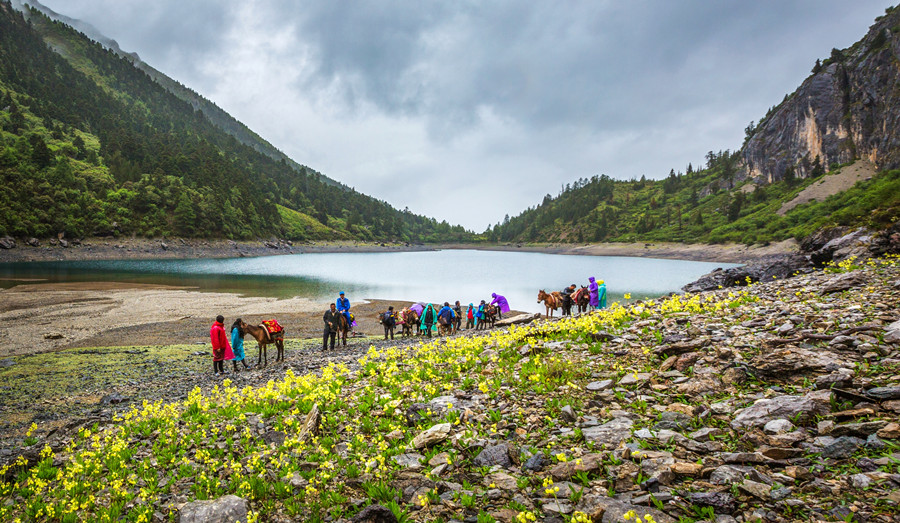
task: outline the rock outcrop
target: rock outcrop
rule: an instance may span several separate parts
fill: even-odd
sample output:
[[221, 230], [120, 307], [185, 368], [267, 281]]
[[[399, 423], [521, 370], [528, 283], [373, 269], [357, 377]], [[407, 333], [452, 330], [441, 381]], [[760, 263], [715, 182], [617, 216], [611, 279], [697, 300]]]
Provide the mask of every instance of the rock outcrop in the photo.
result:
[[742, 161], [746, 173], [762, 184], [783, 180], [790, 167], [798, 177], [808, 177], [818, 165], [827, 170], [829, 165], [845, 163], [858, 158], [868, 159], [879, 169], [900, 167], [900, 129], [897, 125], [900, 72], [896, 66], [900, 55], [900, 36], [894, 28], [900, 24], [900, 9], [889, 9], [887, 14], [879, 18], [864, 38], [844, 51], [833, 50], [831, 57], [815, 67], [813, 73], [790, 95], [761, 121], [742, 150]]

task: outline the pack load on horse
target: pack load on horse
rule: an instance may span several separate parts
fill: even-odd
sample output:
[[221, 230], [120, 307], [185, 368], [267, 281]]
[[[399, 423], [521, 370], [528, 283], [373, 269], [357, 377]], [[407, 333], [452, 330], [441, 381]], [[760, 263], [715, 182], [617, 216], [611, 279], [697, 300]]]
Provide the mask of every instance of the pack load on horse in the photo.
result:
[[553, 316], [553, 312], [559, 308], [562, 304], [562, 298], [559, 292], [546, 293], [542, 288], [537, 295], [537, 302], [539, 303], [543, 302], [545, 306], [546, 310], [545, 316], [552, 318]]
[[485, 329], [489, 324], [492, 329], [498, 318], [499, 310], [498, 306], [487, 304], [484, 309], [484, 317], [481, 321]]
[[241, 329], [255, 338], [259, 347], [259, 352], [257, 366], [260, 366], [261, 362], [263, 366], [267, 365], [267, 353], [266, 348], [268, 344], [274, 344], [277, 349], [276, 361], [284, 361], [284, 337], [285, 329], [274, 319], [262, 321], [260, 325], [250, 325], [242, 321], [241, 324]]
[[401, 334], [404, 336], [410, 336], [415, 334], [418, 328], [419, 321], [419, 317], [415, 310], [409, 308], [405, 308], [400, 311], [397, 325], [401, 325]]

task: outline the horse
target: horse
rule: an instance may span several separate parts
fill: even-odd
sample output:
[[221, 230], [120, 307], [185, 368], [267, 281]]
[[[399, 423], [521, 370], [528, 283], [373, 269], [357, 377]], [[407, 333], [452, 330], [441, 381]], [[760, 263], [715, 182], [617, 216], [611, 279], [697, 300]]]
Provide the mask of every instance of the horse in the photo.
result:
[[479, 326], [482, 326], [482, 328], [486, 328], [486, 324], [490, 324], [490, 328], [493, 328], [495, 323], [497, 319], [498, 309], [496, 306], [489, 304], [485, 306], [484, 313], [484, 318], [479, 321]]
[[260, 367], [260, 361], [264, 361], [263, 366], [267, 366], [267, 356], [266, 345], [274, 343], [277, 349], [276, 361], [284, 361], [284, 329], [274, 333], [270, 333], [262, 326], [250, 325], [242, 321], [241, 326], [242, 330], [255, 338], [258, 344], [259, 350], [258, 360], [256, 366]]
[[411, 309], [403, 309], [400, 314], [401, 322], [401, 334], [405, 337], [415, 335], [418, 330], [419, 318], [416, 312]]
[[350, 326], [348, 321], [346, 317], [343, 313], [337, 313], [337, 336], [339, 340], [341, 340], [343, 346], [346, 347], [347, 343], [348, 332], [350, 331]]
[[546, 310], [545, 316], [552, 318], [553, 316], [553, 312], [561, 306], [561, 298], [557, 292], [548, 294], [543, 290], [539, 290], [537, 301], [539, 303], [543, 302], [545, 304]]
[[573, 299], [574, 303], [577, 307], [579, 315], [585, 312], [588, 310], [589, 302], [589, 291], [586, 286], [582, 286], [574, 293]]

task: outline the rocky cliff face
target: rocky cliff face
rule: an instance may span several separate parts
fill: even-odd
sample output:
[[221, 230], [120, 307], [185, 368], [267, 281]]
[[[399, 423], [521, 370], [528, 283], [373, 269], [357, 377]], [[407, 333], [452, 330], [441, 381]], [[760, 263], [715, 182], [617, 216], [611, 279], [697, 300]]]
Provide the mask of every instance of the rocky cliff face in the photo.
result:
[[769, 183], [783, 179], [788, 168], [793, 167], [798, 177], [806, 177], [812, 172], [817, 156], [823, 168], [835, 163], [843, 163], [859, 158], [870, 159], [879, 169], [900, 167], [900, 9], [894, 9], [874, 23], [867, 35], [849, 49], [835, 52], [791, 95], [762, 121], [742, 151], [742, 161], [745, 173], [761, 183]]

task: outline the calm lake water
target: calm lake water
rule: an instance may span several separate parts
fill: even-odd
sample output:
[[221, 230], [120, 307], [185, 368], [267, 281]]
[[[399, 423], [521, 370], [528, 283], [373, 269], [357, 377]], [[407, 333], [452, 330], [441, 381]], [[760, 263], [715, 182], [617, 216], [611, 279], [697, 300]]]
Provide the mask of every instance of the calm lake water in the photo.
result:
[[0, 288], [21, 284], [8, 279], [38, 279], [48, 282], [77, 282], [108, 281], [190, 286], [203, 291], [223, 291], [255, 296], [287, 297], [301, 296], [323, 301], [334, 299], [339, 291], [344, 290], [351, 301], [369, 298], [439, 302], [460, 300], [463, 305], [483, 299], [490, 301], [492, 291], [506, 296], [513, 309], [532, 312], [544, 312], [536, 298], [538, 290], [558, 291], [569, 284], [587, 285], [589, 275], [606, 281], [610, 301], [624, 301], [623, 295], [630, 292], [632, 300], [678, 292], [682, 286], [717, 268], [735, 266], [730, 264], [628, 257], [557, 255], [540, 253], [467, 250], [445, 250], [421, 252], [360, 253], [321, 253], [221, 259], [40, 262], [0, 264]]

